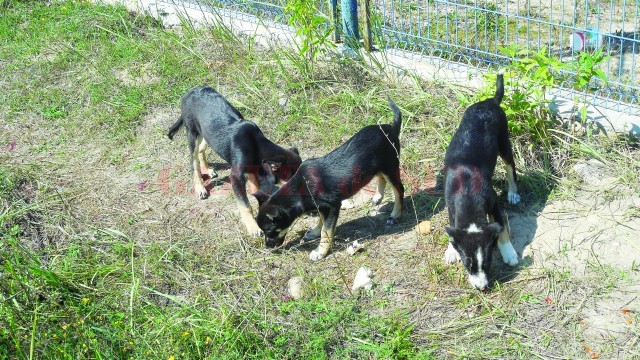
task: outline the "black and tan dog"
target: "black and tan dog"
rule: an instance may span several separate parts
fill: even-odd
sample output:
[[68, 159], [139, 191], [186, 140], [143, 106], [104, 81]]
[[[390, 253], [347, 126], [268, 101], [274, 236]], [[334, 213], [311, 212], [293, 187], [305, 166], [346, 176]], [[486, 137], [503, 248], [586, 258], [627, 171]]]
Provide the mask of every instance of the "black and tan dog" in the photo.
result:
[[389, 102], [394, 114], [394, 124], [366, 126], [342, 145], [325, 156], [303, 162], [296, 174], [270, 197], [261, 192], [254, 194], [260, 203], [257, 222], [265, 235], [265, 243], [268, 248], [282, 245], [291, 224], [303, 213], [317, 210], [319, 214], [319, 221], [316, 227], [307, 231], [303, 239], [308, 240], [320, 237], [320, 245], [310, 253], [310, 259], [314, 261], [324, 258], [331, 248], [342, 200], [349, 198], [370, 182], [376, 176], [378, 180], [377, 190], [373, 198], [373, 203], [377, 205], [381, 202], [386, 184], [390, 182], [393, 188], [395, 199], [394, 206], [387, 223], [395, 223], [401, 216], [403, 202], [404, 190], [399, 171], [399, 156], [400, 146], [398, 137], [401, 127], [401, 112], [389, 98]]
[[242, 221], [252, 236], [261, 236], [261, 231], [255, 221], [246, 193], [246, 185], [248, 181], [251, 194], [261, 189], [257, 176], [264, 173], [272, 183], [289, 180], [301, 164], [301, 159], [296, 148], [286, 149], [271, 142], [253, 122], [245, 120], [241, 114], [221, 95], [210, 87], [198, 87], [187, 93], [183, 98], [181, 104], [181, 115], [177, 122], [171, 127], [167, 135], [171, 140], [177, 130], [183, 125], [185, 126], [190, 148], [196, 197], [204, 200], [208, 195], [201, 176], [201, 170], [214, 178], [218, 176], [214, 169], [208, 167], [205, 152], [207, 145], [231, 166], [230, 178], [233, 191], [239, 206]]
[[508, 201], [513, 205], [520, 201], [516, 181], [516, 174], [505, 112], [501, 109], [500, 104], [504, 94], [503, 75], [497, 75], [497, 91], [494, 97], [474, 104], [465, 111], [461, 122], [449, 145], [445, 157], [445, 195], [451, 227], [445, 227], [450, 239], [449, 246], [445, 253], [445, 260], [450, 263], [461, 260], [468, 272], [470, 283], [478, 289], [484, 290], [488, 284], [488, 274], [496, 241], [504, 262], [512, 266], [518, 264], [518, 256], [510, 241], [509, 234], [504, 224], [497, 200], [497, 194], [493, 188], [492, 179], [498, 155], [505, 161], [508, 183]]

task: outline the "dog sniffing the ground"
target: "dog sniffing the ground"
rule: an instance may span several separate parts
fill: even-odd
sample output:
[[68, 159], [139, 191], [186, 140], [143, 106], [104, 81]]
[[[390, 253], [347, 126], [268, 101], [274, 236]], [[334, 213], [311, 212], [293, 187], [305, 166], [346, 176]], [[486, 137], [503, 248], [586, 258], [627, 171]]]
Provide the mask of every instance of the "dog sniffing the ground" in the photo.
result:
[[395, 197], [395, 203], [387, 223], [392, 224], [397, 222], [401, 215], [403, 202], [404, 190], [399, 171], [399, 156], [400, 146], [398, 137], [401, 129], [401, 112], [389, 98], [389, 104], [394, 114], [394, 124], [366, 126], [343, 144], [325, 156], [304, 161], [294, 176], [270, 197], [260, 191], [254, 194], [260, 204], [257, 220], [258, 225], [264, 231], [266, 247], [281, 246], [292, 223], [303, 213], [317, 210], [319, 214], [318, 224], [315, 228], [308, 230], [304, 237], [305, 240], [320, 238], [320, 245], [310, 253], [310, 260], [316, 261], [326, 257], [331, 247], [342, 200], [349, 198], [376, 177], [378, 181], [377, 190], [372, 200], [375, 205], [381, 203], [387, 182], [391, 183]]
[[505, 112], [501, 109], [500, 104], [504, 94], [504, 85], [503, 74], [497, 77], [497, 89], [494, 97], [471, 105], [464, 113], [462, 120], [448, 147], [445, 157], [445, 196], [451, 227], [444, 228], [450, 237], [450, 242], [445, 254], [445, 260], [451, 264], [461, 259], [469, 274], [469, 281], [476, 289], [485, 290], [489, 283], [488, 276], [492, 258], [492, 252], [496, 243], [505, 263], [511, 266], [518, 264], [518, 256], [511, 242], [498, 205], [497, 195], [493, 188], [492, 179], [498, 155], [505, 161], [508, 183], [508, 201], [512, 204], [518, 203], [520, 199], [516, 182], [516, 173]]
[[258, 178], [259, 174], [266, 175], [270, 182], [288, 181], [302, 163], [297, 148], [283, 148], [267, 139], [257, 125], [243, 118], [239, 111], [234, 107], [220, 94], [210, 87], [194, 88], [184, 96], [181, 103], [181, 116], [168, 132], [167, 136], [172, 139], [176, 131], [184, 124], [189, 143], [196, 197], [203, 200], [209, 196], [201, 176], [201, 171], [213, 178], [218, 176], [214, 169], [209, 167], [205, 155], [207, 145], [231, 166], [230, 182], [240, 211], [242, 221], [251, 236], [261, 236], [261, 231], [256, 222], [246, 194], [246, 185], [248, 181], [250, 193], [254, 193], [260, 189]]

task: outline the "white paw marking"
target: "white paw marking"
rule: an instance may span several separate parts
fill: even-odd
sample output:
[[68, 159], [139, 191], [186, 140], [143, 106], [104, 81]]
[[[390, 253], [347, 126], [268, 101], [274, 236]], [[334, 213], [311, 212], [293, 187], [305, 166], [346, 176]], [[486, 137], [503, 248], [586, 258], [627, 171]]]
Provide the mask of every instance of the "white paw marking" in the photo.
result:
[[203, 200], [207, 198], [208, 196], [208, 192], [204, 188], [200, 190], [197, 190], [196, 193], [196, 197], [201, 200]]
[[510, 242], [506, 243], [499, 243], [498, 246], [504, 262], [505, 263], [511, 266], [514, 266], [518, 264], [518, 257], [517, 253]]
[[384, 197], [380, 194], [375, 194], [372, 199], [373, 206], [374, 205], [379, 205], [381, 202], [383, 198]]
[[350, 209], [355, 207], [355, 206], [352, 200], [348, 199], [346, 199], [341, 202], [341, 209]]
[[520, 195], [514, 192], [508, 192], [508, 202], [511, 204], [518, 204], [520, 201]]
[[445, 261], [450, 264], [456, 263], [456, 262], [461, 260], [461, 258], [459, 254], [451, 244], [450, 244], [445, 252], [444, 257]]
[[255, 237], [261, 237], [263, 234], [262, 230], [259, 227], [255, 226], [257, 227], [252, 227], [248, 228], [248, 232], [250, 236]]
[[317, 261], [325, 257], [327, 255], [325, 254], [324, 254], [320, 251], [318, 249], [314, 249], [310, 254], [310, 260], [315, 261]]
[[471, 223], [468, 228], [467, 230], [466, 228], [467, 233], [482, 233], [482, 231], [475, 223]]

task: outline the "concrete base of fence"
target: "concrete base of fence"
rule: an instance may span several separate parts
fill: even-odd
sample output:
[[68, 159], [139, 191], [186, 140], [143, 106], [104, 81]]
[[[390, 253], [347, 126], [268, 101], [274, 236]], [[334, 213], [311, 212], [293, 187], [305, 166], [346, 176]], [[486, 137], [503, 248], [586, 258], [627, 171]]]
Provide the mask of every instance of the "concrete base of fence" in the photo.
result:
[[[212, 12], [210, 8], [202, 8], [194, 4], [175, 3], [170, 1], [152, 0], [93, 0], [100, 3], [123, 5], [133, 11], [145, 13], [160, 21], [166, 27], [181, 26], [185, 23], [195, 27], [222, 24], [237, 35], [248, 36], [262, 46], [295, 46], [297, 41], [294, 29], [285, 25], [262, 20], [250, 15], [242, 15], [243, 19], [239, 19], [237, 13], [222, 9]], [[439, 81], [468, 88], [471, 92], [483, 85], [482, 70], [466, 65], [428, 56], [397, 50], [367, 52], [361, 48], [361, 57], [373, 67], [381, 66], [386, 75], [401, 80], [408, 79], [411, 74], [427, 79]], [[595, 122], [608, 131], [622, 132], [640, 136], [640, 108], [630, 111], [633, 115], [589, 105], [588, 110], [588, 119]], [[551, 90], [548, 97], [554, 100], [553, 110], [563, 119], [570, 119], [576, 116], [575, 103], [558, 96], [561, 90]], [[343, 52], [342, 45], [338, 45], [338, 51]]]

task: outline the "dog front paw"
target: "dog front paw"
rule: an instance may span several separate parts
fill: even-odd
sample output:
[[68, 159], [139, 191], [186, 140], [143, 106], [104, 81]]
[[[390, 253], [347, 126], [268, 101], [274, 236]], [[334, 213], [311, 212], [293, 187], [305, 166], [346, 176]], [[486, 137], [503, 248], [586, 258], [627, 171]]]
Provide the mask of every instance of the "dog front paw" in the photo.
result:
[[508, 250], [504, 251], [504, 253], [500, 252], [503, 258], [504, 263], [508, 264], [510, 266], [516, 266], [518, 263], [518, 256], [515, 250], [512, 246], [510, 251]]
[[519, 203], [520, 201], [520, 196], [518, 193], [512, 192], [508, 192], [508, 201], [509, 203], [514, 205]]
[[249, 234], [250, 236], [258, 238], [263, 236], [263, 232], [260, 230], [256, 230], [258, 231], [253, 231], [249, 232]]
[[206, 189], [203, 188], [199, 190], [196, 190], [196, 198], [202, 200], [207, 199], [209, 195]]
[[248, 233], [250, 236], [255, 237], [262, 237], [263, 235], [263, 233], [261, 229], [256, 225], [255, 226], [251, 226], [247, 227]]
[[450, 245], [449, 246], [445, 252], [444, 257], [445, 261], [450, 264], [453, 264], [461, 260], [461, 258], [458, 252]]
[[310, 254], [310, 260], [315, 261], [317, 261], [323, 259], [326, 255], [328, 253], [322, 251], [318, 249], [314, 249]]
[[375, 206], [379, 205], [381, 202], [383, 198], [384, 197], [380, 194], [375, 194], [372, 199], [372, 204]]

